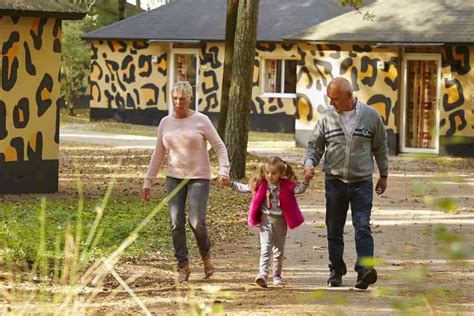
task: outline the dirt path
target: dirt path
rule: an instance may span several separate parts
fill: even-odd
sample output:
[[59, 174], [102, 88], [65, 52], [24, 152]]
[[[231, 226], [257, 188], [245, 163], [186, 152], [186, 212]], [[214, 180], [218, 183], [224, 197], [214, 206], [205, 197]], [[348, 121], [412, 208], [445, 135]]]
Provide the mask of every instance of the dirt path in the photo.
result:
[[[350, 271], [344, 279], [344, 287], [337, 289], [327, 288], [327, 246], [324, 222], [324, 201], [323, 178], [319, 172], [312, 183], [312, 188], [299, 199], [307, 221], [303, 226], [289, 233], [283, 275], [286, 285], [282, 287], [257, 288], [253, 282], [258, 264], [259, 250], [258, 237], [254, 229], [249, 236], [243, 236], [232, 244], [215, 244], [214, 255], [217, 272], [211, 280], [203, 280], [202, 265], [195, 254], [192, 258], [192, 273], [189, 285], [175, 286], [174, 262], [155, 256], [146, 262], [120, 265], [117, 270], [149, 310], [154, 314], [175, 314], [179, 311], [189, 312], [209, 309], [221, 305], [225, 314], [329, 314], [358, 315], [362, 314], [391, 315], [398, 311], [404, 314], [408, 311], [423, 315], [442, 311], [469, 315], [474, 313], [474, 295], [471, 290], [474, 278], [473, 248], [461, 247], [455, 242], [448, 245], [454, 255], [470, 254], [469, 260], [463, 260], [454, 265], [448, 262], [448, 255], [440, 249], [445, 239], [458, 238], [463, 245], [474, 245], [474, 159], [390, 157], [389, 188], [383, 196], [375, 198], [372, 225], [378, 262], [379, 282], [368, 291], [356, 291], [351, 288], [355, 282], [355, 272]], [[78, 134], [71, 130], [63, 133], [70, 141], [103, 144], [121, 147], [153, 148], [154, 140], [146, 137], [134, 137], [94, 133]], [[125, 314], [134, 314], [141, 311], [136, 302], [123, 290], [115, 294], [111, 290], [119, 285], [110, 279], [100, 297], [98, 311]], [[301, 165], [305, 150], [293, 148], [292, 142], [250, 142], [248, 149], [252, 154], [262, 156], [279, 155], [291, 162]], [[355, 257], [353, 234], [349, 214], [345, 232], [346, 245], [345, 256], [348, 267], [353, 266]], [[445, 199], [444, 206], [454, 205], [455, 213], [442, 213], [436, 199]], [[445, 232], [439, 229], [437, 225], [444, 225]], [[445, 238], [437, 239], [435, 231]]]
[[[289, 233], [284, 266], [285, 286], [262, 289], [254, 285], [253, 280], [256, 272], [259, 253], [258, 238], [255, 231], [232, 244], [219, 244], [214, 247], [215, 263], [218, 271], [211, 280], [204, 280], [199, 260], [192, 261], [192, 273], [189, 285], [176, 287], [171, 263], [154, 261], [132, 266], [122, 265], [118, 270], [125, 278], [141, 272], [142, 276], [130, 284], [153, 314], [174, 314], [179, 310], [190, 311], [222, 304], [224, 314], [334, 314], [357, 315], [363, 314], [390, 315], [405, 308], [417, 314], [431, 314], [441, 311], [467, 315], [474, 313], [474, 294], [470, 289], [474, 283], [474, 262], [472, 255], [474, 240], [474, 185], [473, 160], [451, 159], [447, 165], [444, 160], [413, 161], [405, 157], [391, 158], [391, 172], [388, 190], [384, 196], [375, 198], [372, 225], [376, 247], [376, 256], [381, 260], [378, 265], [379, 281], [367, 291], [357, 291], [352, 288], [355, 282], [355, 272], [349, 271], [342, 288], [332, 289], [326, 287], [327, 272], [327, 255], [322, 178], [320, 174], [315, 178], [311, 191], [304, 194], [300, 201], [306, 220], [303, 226]], [[461, 238], [471, 259], [461, 261], [456, 265], [449, 263], [446, 254], [441, 251], [442, 241], [436, 239], [434, 232], [440, 224]], [[457, 206], [458, 213], [450, 214], [437, 210], [435, 206], [424, 202], [425, 196], [432, 196], [437, 198], [450, 197]], [[132, 313], [140, 311], [135, 302], [122, 292], [106, 311], [119, 309], [123, 312]], [[348, 267], [353, 266], [355, 257], [353, 234], [349, 215], [345, 233], [346, 243], [345, 259]], [[217, 287], [221, 290], [216, 294], [207, 293]]]

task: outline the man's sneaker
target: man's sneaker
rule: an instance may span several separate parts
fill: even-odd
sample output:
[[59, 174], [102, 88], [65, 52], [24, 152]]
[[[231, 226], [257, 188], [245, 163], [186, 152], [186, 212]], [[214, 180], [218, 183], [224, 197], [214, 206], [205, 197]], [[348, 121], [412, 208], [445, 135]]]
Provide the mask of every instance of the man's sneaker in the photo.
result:
[[377, 280], [377, 273], [375, 269], [366, 269], [359, 273], [358, 274], [357, 281], [355, 287], [355, 288], [364, 290], [368, 288], [370, 284], [374, 284]]
[[273, 285], [278, 286], [279, 286], [283, 285], [283, 281], [281, 277], [282, 276], [274, 276], [273, 279]]
[[188, 281], [190, 274], [190, 270], [189, 265], [185, 265], [187, 266], [178, 267], [178, 282], [180, 283], [184, 283]]
[[342, 284], [342, 275], [344, 275], [340, 272], [335, 270], [331, 270], [330, 273], [327, 283], [329, 287], [340, 287]]
[[263, 288], [267, 288], [267, 277], [263, 275], [260, 275], [256, 277], [255, 281], [257, 285]]

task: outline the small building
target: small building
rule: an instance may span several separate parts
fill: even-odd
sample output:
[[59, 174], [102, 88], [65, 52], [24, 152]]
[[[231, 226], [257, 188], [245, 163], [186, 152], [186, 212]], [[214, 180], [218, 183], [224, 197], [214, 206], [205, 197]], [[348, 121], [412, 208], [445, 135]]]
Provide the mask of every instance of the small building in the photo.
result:
[[[358, 12], [349, 12], [285, 38], [294, 43], [308, 43], [317, 48], [315, 57], [299, 69], [299, 74], [309, 73], [298, 81], [298, 92], [304, 95], [313, 107], [323, 107], [328, 103], [324, 98], [326, 81], [332, 77], [342, 75], [351, 80], [357, 95], [366, 103], [378, 109], [387, 127], [390, 153], [428, 153], [474, 157], [474, 69], [474, 1], [453, 0], [448, 2], [443, 0], [379, 0], [361, 9], [374, 15], [374, 21], [364, 20]], [[312, 123], [300, 125], [300, 139], [306, 140], [312, 129]]]
[[66, 19], [81, 19], [86, 13], [68, 5], [52, 0], [1, 0], [0, 5], [0, 42], [1, 46], [0, 83], [0, 194], [17, 193], [43, 193], [56, 192], [58, 188], [59, 130], [59, 114], [58, 101], [60, 97], [60, 89], [59, 76], [61, 60], [61, 20]]
[[[92, 55], [90, 81], [91, 91], [90, 116], [93, 120], [114, 118], [131, 123], [157, 125], [162, 118], [167, 115], [171, 106], [170, 85], [179, 80], [189, 80], [194, 88], [194, 109], [204, 113], [215, 123], [219, 116], [224, 55], [225, 24], [227, 0], [175, 0], [170, 3], [86, 34], [83, 38], [91, 43]], [[276, 132], [294, 132], [297, 110], [297, 68], [301, 55], [296, 45], [285, 45], [282, 40], [284, 36], [304, 29], [350, 10], [339, 6], [339, 0], [300, 0], [296, 3], [286, 0], [260, 0], [260, 13], [257, 39], [258, 41], [253, 80], [253, 96], [251, 120], [251, 129]]]
[[[337, 76], [344, 76], [352, 82], [357, 97], [379, 111], [387, 127], [390, 153], [418, 152], [474, 156], [474, 127], [472, 92], [474, 83], [471, 70], [474, 33], [474, 2], [454, 0], [448, 4], [443, 0], [391, 0], [363, 1], [368, 5], [360, 10], [374, 14], [373, 21], [365, 21], [359, 11], [339, 7], [339, 0], [302, 0], [295, 3], [284, 0], [261, 0], [255, 64], [253, 75], [253, 98], [251, 106], [251, 129], [275, 132], [294, 132], [297, 145], [305, 145], [319, 116], [330, 105], [325, 94], [328, 81]], [[177, 0], [167, 5], [89, 33], [83, 38], [91, 42], [93, 54], [90, 79], [91, 91], [91, 119], [118, 118], [126, 122], [146, 124], [156, 124], [171, 108], [169, 87], [178, 80], [190, 80], [194, 87], [194, 108], [206, 114], [215, 122], [219, 114], [223, 65], [226, 0]]]

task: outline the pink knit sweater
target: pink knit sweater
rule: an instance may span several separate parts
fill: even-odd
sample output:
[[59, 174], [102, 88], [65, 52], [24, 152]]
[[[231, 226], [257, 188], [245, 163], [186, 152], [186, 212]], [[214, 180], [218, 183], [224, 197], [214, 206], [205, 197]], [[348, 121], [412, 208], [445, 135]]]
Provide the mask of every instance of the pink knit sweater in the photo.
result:
[[189, 116], [182, 119], [177, 119], [170, 115], [162, 119], [158, 127], [156, 146], [151, 158], [144, 184], [144, 188], [150, 188], [153, 181], [167, 154], [167, 162], [166, 175], [172, 177], [182, 179], [211, 179], [211, 169], [207, 146], [208, 141], [216, 152], [219, 163], [219, 175], [229, 176], [229, 162], [226, 148], [210, 120], [207, 116], [198, 112], [194, 112]]

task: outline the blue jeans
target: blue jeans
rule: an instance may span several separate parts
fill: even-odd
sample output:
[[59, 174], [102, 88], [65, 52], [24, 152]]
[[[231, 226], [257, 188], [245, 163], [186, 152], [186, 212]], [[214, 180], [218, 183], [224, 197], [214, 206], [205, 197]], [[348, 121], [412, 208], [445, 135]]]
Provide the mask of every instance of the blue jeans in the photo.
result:
[[[196, 239], [199, 250], [201, 255], [206, 255], [210, 249], [210, 243], [206, 221], [206, 213], [208, 198], [210, 190], [210, 180], [204, 179], [192, 179], [169, 201], [168, 206], [174, 251], [179, 266], [183, 266], [188, 264], [188, 253], [186, 237], [186, 227], [185, 229], [186, 217], [185, 211], [186, 199], [189, 203], [189, 223]], [[166, 177], [166, 188], [169, 194], [183, 179], [179, 179], [170, 177]]]
[[352, 222], [355, 232], [355, 238], [357, 257], [354, 269], [359, 273], [368, 266], [362, 266], [361, 259], [366, 257], [373, 258], [374, 252], [374, 244], [369, 223], [371, 214], [373, 195], [373, 188], [372, 179], [355, 183], [345, 183], [337, 179], [325, 179], [326, 203], [326, 219], [329, 259], [329, 269], [338, 271], [344, 275], [347, 271], [346, 265], [343, 259], [344, 245], [344, 239], [343, 235], [349, 204], [351, 208]]

